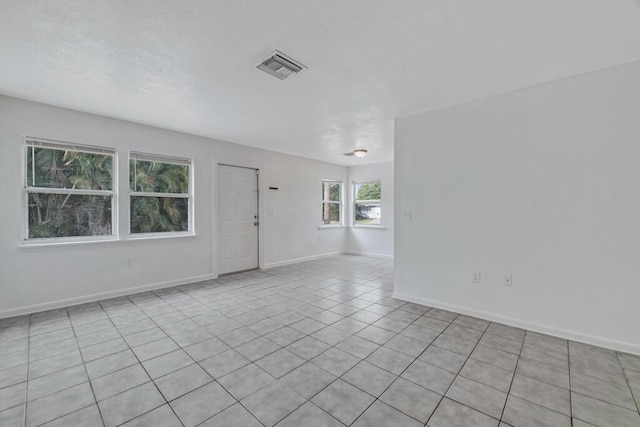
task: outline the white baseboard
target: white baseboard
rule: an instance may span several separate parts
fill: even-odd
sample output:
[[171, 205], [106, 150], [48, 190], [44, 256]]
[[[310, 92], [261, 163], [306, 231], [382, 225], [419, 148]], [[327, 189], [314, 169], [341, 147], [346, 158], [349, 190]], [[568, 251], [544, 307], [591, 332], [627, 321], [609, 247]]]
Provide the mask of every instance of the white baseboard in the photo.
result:
[[0, 319], [10, 317], [34, 313], [81, 304], [138, 293], [153, 290], [182, 285], [207, 280], [215, 279], [219, 276], [216, 274], [206, 274], [208, 275], [195, 276], [151, 284], [105, 292], [98, 293], [77, 297], [59, 300], [4, 310], [0, 311]]
[[294, 264], [302, 262], [315, 260], [345, 254], [345, 251], [337, 251], [339, 252], [334, 252], [317, 255], [299, 258], [292, 259], [270, 263], [266, 263], [261, 269], [268, 269], [277, 267], [282, 266]]
[[640, 345], [577, 332], [534, 322], [524, 321], [519, 319], [474, 309], [453, 305], [425, 298], [394, 292], [392, 297], [405, 301], [437, 308], [509, 325], [532, 331], [555, 336], [562, 338], [603, 347], [623, 352], [640, 355]]
[[346, 251], [345, 254], [358, 255], [367, 256], [377, 258], [393, 260], [395, 256], [391, 255], [374, 253], [365, 252], [357, 251]]

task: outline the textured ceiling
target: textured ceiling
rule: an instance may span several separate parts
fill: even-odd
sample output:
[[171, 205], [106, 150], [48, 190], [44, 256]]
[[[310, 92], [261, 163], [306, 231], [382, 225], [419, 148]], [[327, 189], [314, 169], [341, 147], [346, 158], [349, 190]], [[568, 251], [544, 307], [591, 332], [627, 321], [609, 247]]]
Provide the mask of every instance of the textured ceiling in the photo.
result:
[[[0, 0], [0, 93], [75, 109], [346, 165], [393, 160], [393, 118], [572, 75], [640, 59], [640, 3], [636, 0], [360, 0], [181, 0]], [[255, 69], [256, 65], [276, 48], [305, 64], [309, 68], [283, 82]], [[370, 151], [363, 161], [341, 155], [360, 146]]]

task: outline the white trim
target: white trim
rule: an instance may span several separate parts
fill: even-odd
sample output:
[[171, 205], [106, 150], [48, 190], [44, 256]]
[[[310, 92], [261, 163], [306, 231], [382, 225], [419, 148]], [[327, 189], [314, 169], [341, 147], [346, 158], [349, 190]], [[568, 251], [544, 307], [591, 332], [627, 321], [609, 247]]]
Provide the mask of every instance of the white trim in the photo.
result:
[[115, 242], [119, 241], [118, 237], [114, 235], [97, 235], [93, 236], [80, 236], [62, 237], [24, 239], [18, 246], [19, 249], [27, 248], [42, 247], [64, 246], [88, 244], [94, 244], [111, 242]]
[[173, 193], [151, 192], [139, 192], [129, 191], [129, 195], [133, 197], [144, 197], [167, 198], [182, 198], [186, 199], [190, 197], [190, 193]]
[[92, 195], [109, 197], [113, 197], [116, 193], [112, 190], [101, 190], [81, 189], [73, 188], [41, 187], [31, 187], [27, 186], [25, 189], [27, 193], [53, 194], [86, 195]]
[[293, 259], [281, 261], [270, 263], [266, 263], [263, 269], [267, 269], [303, 262], [321, 259], [344, 254], [347, 252], [341, 251], [337, 251], [339, 252], [334, 252], [311, 256]]
[[4, 318], [34, 313], [81, 304], [129, 295], [147, 291], [160, 289], [188, 284], [207, 280], [216, 279], [219, 275], [211, 273], [209, 274], [178, 279], [134, 287], [99, 293], [84, 296], [65, 299], [4, 310], [0, 311], [0, 318]]
[[[117, 191], [118, 185], [118, 152], [113, 148], [78, 144], [35, 137], [23, 136], [25, 150], [22, 150], [22, 174], [24, 178], [22, 196], [22, 242], [19, 247], [51, 245], [54, 240], [63, 244], [76, 243], [82, 243], [88, 241], [109, 241], [119, 238], [119, 225], [118, 204], [119, 195]], [[104, 236], [99, 235], [85, 236], [67, 236], [44, 238], [29, 238], [29, 194], [56, 194], [72, 196], [98, 196], [111, 198], [111, 234]], [[111, 169], [111, 190], [78, 189], [74, 188], [42, 187], [37, 186], [32, 182], [33, 186], [29, 186], [28, 165], [28, 152], [30, 148], [33, 152], [34, 147], [60, 151], [71, 151], [111, 157], [112, 161]], [[32, 173], [36, 174], [34, 164]], [[35, 182], [35, 175], [31, 178]], [[33, 244], [29, 242], [36, 240]]]
[[55, 150], [69, 150], [79, 152], [94, 154], [115, 156], [116, 152], [114, 148], [80, 144], [76, 143], [28, 136], [24, 136], [23, 138], [27, 147], [31, 146]]
[[425, 298], [394, 292], [391, 297], [405, 301], [446, 310], [508, 325], [579, 342], [590, 344], [628, 353], [640, 355], [640, 345], [632, 343], [614, 340], [597, 336], [564, 329], [534, 322], [532, 322], [475, 309], [449, 304]]
[[[339, 206], [340, 224], [336, 224], [335, 226], [345, 226], [345, 216], [344, 209], [345, 203], [343, 202], [344, 196], [344, 182], [341, 180], [324, 178], [321, 179], [323, 192], [322, 199], [322, 208], [324, 213], [324, 204], [327, 203], [332, 204], [336, 204]], [[339, 200], [335, 201], [329, 200], [324, 200], [324, 183], [328, 183], [337, 184], [340, 186], [339, 196]], [[326, 226], [333, 226], [332, 224], [326, 224]], [[321, 220], [321, 226], [325, 226], [324, 225]], [[322, 219], [322, 213], [321, 218]]]
[[192, 162], [192, 159], [188, 158], [171, 156], [159, 154], [151, 153], [144, 153], [133, 151], [129, 151], [129, 160], [136, 160], [150, 162], [166, 163], [170, 164], [187, 166], [191, 166]]
[[24, 240], [18, 245], [18, 249], [23, 249], [30, 250], [35, 248], [68, 247], [83, 245], [98, 245], [108, 243], [120, 243], [151, 240], [183, 238], [197, 237], [197, 234], [189, 231], [184, 232], [148, 233], [135, 234], [129, 235], [125, 238], [117, 238], [116, 236], [110, 235], [103, 239], [99, 239], [100, 236], [82, 236], [87, 238], [81, 241], [79, 238], [60, 238], [34, 239]]
[[134, 241], [142, 240], [159, 239], [171, 238], [190, 237], [194, 237], [198, 235], [192, 231], [177, 231], [173, 232], [160, 232], [152, 233], [154, 232], [144, 233], [132, 233], [128, 235], [126, 239], [121, 240]]
[[329, 225], [324, 225], [318, 226], [319, 231], [320, 230], [335, 229], [343, 229], [347, 227], [347, 226], [340, 224], [332, 224], [334, 225], [327, 224]]
[[[130, 150], [128, 153], [128, 179], [128, 205], [129, 209], [127, 231], [128, 238], [136, 238], [131, 236], [143, 235], [147, 236], [155, 233], [134, 233], [131, 229], [131, 204], [132, 197], [164, 198], [187, 199], [187, 216], [188, 222], [186, 231], [170, 232], [160, 232], [164, 238], [166, 234], [181, 233], [186, 233], [195, 234], [195, 184], [194, 159], [147, 153], [142, 153]], [[180, 166], [186, 166], [188, 169], [188, 184], [187, 193], [171, 193], [135, 191], [136, 185], [136, 175], [135, 170], [137, 161], [170, 164]], [[131, 190], [131, 163], [132, 159], [134, 164], [134, 190]]]
[[[223, 167], [247, 169], [255, 171], [256, 178], [257, 222], [257, 269], [263, 269], [264, 247], [264, 228], [262, 223], [264, 204], [262, 198], [262, 192], [259, 186], [263, 185], [260, 176], [261, 166], [247, 164], [243, 161], [235, 164], [217, 161], [214, 156], [213, 161], [212, 180], [213, 178], [212, 187], [213, 191], [212, 198], [212, 221], [213, 219], [212, 237], [214, 241], [212, 262], [215, 268], [219, 273], [221, 270], [220, 253], [222, 246], [222, 240], [218, 237], [222, 235], [221, 231], [223, 224], [222, 215], [219, 215], [222, 204], [220, 202], [220, 191], [222, 182], [220, 179], [220, 168]], [[231, 274], [232, 272], [222, 274]]]
[[354, 228], [371, 229], [386, 230], [388, 227], [380, 225], [369, 225], [354, 224], [349, 226], [349, 227]]
[[[351, 210], [352, 208], [351, 222], [350, 226], [362, 227], [367, 225], [358, 225], [356, 217], [356, 209], [359, 204], [377, 204], [380, 209], [380, 211], [382, 214], [382, 190], [380, 195], [380, 199], [376, 200], [359, 200], [356, 198], [357, 194], [356, 186], [359, 184], [366, 184], [379, 182], [381, 190], [382, 186], [382, 179], [376, 178], [377, 179], [359, 180], [352, 180], [351, 199], [352, 197]], [[380, 224], [368, 226], [371, 227], [377, 227], [382, 228]], [[381, 215], [380, 216], [379, 220], [381, 224]]]
[[394, 259], [394, 255], [382, 254], [365, 252], [357, 251], [352, 251], [350, 250], [345, 252], [346, 254], [355, 255], [365, 256], [377, 258], [393, 260]]

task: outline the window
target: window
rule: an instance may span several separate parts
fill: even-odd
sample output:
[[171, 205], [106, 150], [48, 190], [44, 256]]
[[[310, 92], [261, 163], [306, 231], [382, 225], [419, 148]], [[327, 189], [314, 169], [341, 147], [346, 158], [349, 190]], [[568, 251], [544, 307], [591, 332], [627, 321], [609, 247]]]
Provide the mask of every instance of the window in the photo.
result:
[[192, 229], [190, 225], [191, 198], [191, 180], [190, 176], [191, 160], [137, 153], [130, 153], [130, 165], [129, 169], [130, 185], [130, 233], [153, 233], [186, 232]]
[[341, 209], [342, 187], [342, 182], [333, 180], [322, 180], [322, 225], [341, 225], [342, 223]]
[[381, 213], [381, 182], [377, 180], [368, 181], [354, 182], [354, 225], [380, 225]]
[[25, 185], [27, 209], [27, 231], [26, 235], [28, 239], [114, 235], [114, 229], [114, 155], [114, 151], [110, 149], [77, 145], [31, 138], [26, 138], [26, 174]]

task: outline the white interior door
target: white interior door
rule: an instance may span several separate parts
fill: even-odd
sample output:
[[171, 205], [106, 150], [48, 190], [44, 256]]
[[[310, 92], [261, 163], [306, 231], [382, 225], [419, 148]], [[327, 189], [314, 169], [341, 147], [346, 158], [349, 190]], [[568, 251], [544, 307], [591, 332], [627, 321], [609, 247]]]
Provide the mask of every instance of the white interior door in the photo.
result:
[[219, 195], [218, 199], [219, 237], [219, 274], [223, 274], [258, 268], [258, 177], [256, 169], [231, 166], [219, 165], [218, 170]]

